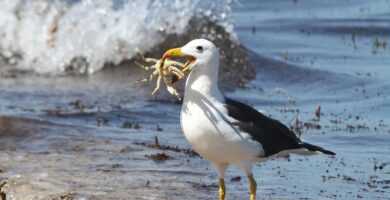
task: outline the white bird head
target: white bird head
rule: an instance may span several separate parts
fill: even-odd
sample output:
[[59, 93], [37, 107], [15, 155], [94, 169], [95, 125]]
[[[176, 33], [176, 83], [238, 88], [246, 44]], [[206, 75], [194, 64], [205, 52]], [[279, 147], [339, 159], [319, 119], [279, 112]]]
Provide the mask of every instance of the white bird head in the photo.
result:
[[[214, 67], [218, 68], [219, 64], [219, 52], [217, 48], [211, 41], [204, 39], [196, 39], [189, 42], [181, 48], [177, 48], [171, 49], [165, 52], [162, 59], [170, 58], [181, 57], [187, 58], [188, 60], [187, 64], [191, 71], [196, 69], [197, 70], [202, 70], [200, 68], [205, 68]], [[205, 70], [214, 70], [212, 69], [202, 69]]]
[[183, 69], [187, 70], [191, 70], [190, 74], [187, 79], [186, 84], [186, 90], [185, 97], [197, 94], [205, 94], [216, 97], [223, 97], [218, 87], [219, 59], [219, 51], [217, 47], [210, 41], [205, 39], [195, 39], [180, 48], [176, 48], [168, 50], [163, 56], [163, 61], [168, 58], [182, 57], [187, 58], [187, 62]]

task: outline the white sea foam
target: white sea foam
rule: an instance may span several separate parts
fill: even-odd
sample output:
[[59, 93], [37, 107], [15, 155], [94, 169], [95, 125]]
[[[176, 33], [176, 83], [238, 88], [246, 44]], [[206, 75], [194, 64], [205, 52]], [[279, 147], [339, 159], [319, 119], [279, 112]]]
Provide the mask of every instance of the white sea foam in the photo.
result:
[[91, 74], [101, 69], [105, 63], [117, 64], [124, 60], [132, 58], [139, 51], [144, 53], [164, 40], [166, 35], [174, 33], [180, 34], [186, 31], [189, 21], [201, 13], [213, 20], [219, 21], [224, 27], [229, 28], [230, 24], [228, 18], [230, 14], [229, 0], [206, 1], [178, 0], [80, 0], [36, 0], [32, 1], [22, 0], [1, 0], [0, 5], [0, 57], [17, 69], [32, 71], [39, 73], [62, 74], [70, 69], [82, 74]]

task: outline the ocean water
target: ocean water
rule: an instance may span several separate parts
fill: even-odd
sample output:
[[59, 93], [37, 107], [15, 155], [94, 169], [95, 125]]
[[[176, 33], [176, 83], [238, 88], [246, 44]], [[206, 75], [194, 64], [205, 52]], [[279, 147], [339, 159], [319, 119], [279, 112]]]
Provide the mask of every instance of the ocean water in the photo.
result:
[[0, 2], [0, 33], [2, 37], [0, 43], [0, 55], [17, 69], [49, 74], [63, 74], [70, 70], [80, 74], [91, 74], [102, 69], [104, 64], [111, 63], [115, 65], [132, 58], [138, 53], [143, 53], [149, 51], [155, 46], [164, 41], [168, 34], [180, 34], [186, 31], [189, 21], [196, 16], [207, 16], [228, 28], [230, 25], [227, 18], [230, 14], [229, 4], [223, 0], [209, 2], [199, 1], [157, 1], [151, 0], [143, 1], [132, 1], [114, 0], [110, 1], [100, 0], [96, 1], [42, 0], [34, 1], [14, 0], [5, 0]]
[[[390, 75], [390, 50], [387, 46], [390, 38], [389, 21], [389, 1], [329, 1], [325, 2], [304, 1], [265, 1], [261, 3], [255, 1], [250, 1], [245, 4], [235, 6], [234, 18], [236, 24], [235, 29], [241, 40], [246, 46], [261, 55], [271, 60], [271, 64], [261, 66], [255, 84], [270, 92], [276, 88], [280, 88], [292, 98], [299, 104], [315, 106], [315, 104], [332, 104], [324, 108], [334, 112], [343, 112], [347, 110], [355, 115], [359, 113], [366, 115], [369, 124], [384, 120], [388, 122], [390, 85], [389, 79]], [[264, 94], [252, 93], [257, 100]], [[281, 63], [272, 66], [273, 61]]]
[[[242, 87], [231, 87], [225, 94], [249, 104], [292, 127], [298, 127], [303, 139], [333, 150], [338, 154], [335, 158], [318, 155], [309, 157], [292, 156], [288, 159], [274, 160], [256, 165], [253, 170], [258, 182], [258, 198], [263, 199], [389, 199], [390, 175], [390, 49], [390, 1], [340, 0], [321, 1], [317, 0], [177, 1], [76, 0], [60, 1], [39, 0], [35, 1], [1, 0], [0, 6], [0, 114], [7, 117], [0, 117], [0, 181], [8, 180], [6, 189], [11, 199], [22, 199], [27, 196], [38, 199], [48, 199], [68, 194], [77, 199], [210, 199], [216, 195], [216, 174], [207, 161], [176, 152], [158, 150], [138, 145], [135, 143], [154, 143], [157, 136], [161, 144], [190, 148], [181, 133], [179, 122], [180, 104], [167, 95], [151, 96], [154, 84], [141, 84], [136, 82], [149, 74], [130, 62], [138, 53], [153, 52], [162, 42], [168, 43], [192, 37], [191, 28], [194, 20], [202, 24], [205, 18], [208, 22], [203, 35], [218, 39], [217, 26], [231, 35], [225, 39], [227, 44], [238, 41], [245, 49], [257, 76]], [[228, 199], [247, 199], [247, 183], [242, 173], [234, 167], [228, 172]], [[144, 155], [164, 152], [173, 158], [163, 162], [154, 162]], [[322, 111], [319, 120], [314, 113], [319, 106]], [[238, 175], [243, 178], [239, 181], [229, 181]]]

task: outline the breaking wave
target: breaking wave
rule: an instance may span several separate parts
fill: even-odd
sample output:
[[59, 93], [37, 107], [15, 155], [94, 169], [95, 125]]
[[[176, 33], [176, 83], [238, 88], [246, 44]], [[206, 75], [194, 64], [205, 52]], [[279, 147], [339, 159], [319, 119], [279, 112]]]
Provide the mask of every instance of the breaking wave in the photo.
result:
[[[151, 0], [38, 0], [31, 1], [25, 0], [2, 0], [0, 4], [0, 58], [1, 68], [7, 67], [13, 70], [30, 71], [42, 74], [66, 74], [70, 72], [80, 74], [91, 74], [100, 70], [108, 64], [117, 65], [124, 61], [129, 60], [139, 53], [148, 53], [162, 43], [169, 42], [171, 35], [189, 35], [189, 24], [210, 23], [214, 26], [223, 27], [223, 31], [232, 35], [232, 24], [230, 20], [230, 0], [207, 1], [195, 0], [166, 0], [161, 1]], [[218, 38], [211, 28], [202, 31], [208, 32]]]

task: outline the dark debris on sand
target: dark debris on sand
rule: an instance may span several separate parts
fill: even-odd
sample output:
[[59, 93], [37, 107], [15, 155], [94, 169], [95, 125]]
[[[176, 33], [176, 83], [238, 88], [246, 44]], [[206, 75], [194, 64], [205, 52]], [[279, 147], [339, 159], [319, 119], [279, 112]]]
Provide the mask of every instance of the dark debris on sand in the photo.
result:
[[171, 159], [172, 157], [167, 154], [163, 152], [164, 153], [158, 153], [149, 155], [145, 155], [146, 158], [156, 161], [165, 161]]
[[73, 106], [74, 109], [80, 110], [80, 112], [83, 112], [84, 110], [87, 106], [79, 99], [76, 100], [71, 102], [70, 101], [69, 105]]
[[195, 189], [209, 191], [213, 191], [218, 188], [218, 185], [215, 183], [206, 184], [204, 183], [191, 183], [191, 184]]
[[107, 164], [99, 165], [97, 169], [95, 170], [98, 171], [107, 173], [112, 172], [116, 170], [125, 167], [121, 164], [115, 163], [117, 164]]
[[62, 194], [58, 196], [52, 198], [49, 200], [73, 200], [77, 199], [76, 196], [76, 194], [71, 192], [63, 194]]
[[240, 182], [241, 180], [241, 176], [236, 176], [234, 177], [233, 177], [229, 180], [232, 182]]
[[0, 183], [0, 200], [4, 200], [8, 199], [6, 198], [6, 194], [3, 190], [3, 188], [7, 183], [7, 181], [3, 181], [5, 182]]
[[136, 122], [125, 121], [125, 123], [124, 121], [121, 127], [127, 129], [140, 129], [142, 128], [140, 124]]
[[171, 151], [185, 154], [191, 157], [200, 157], [200, 155], [194, 151], [190, 149], [182, 148], [181, 148], [177, 146], [161, 145], [158, 141], [158, 137], [155, 137], [155, 142], [153, 143], [140, 142], [136, 142], [133, 144], [151, 148], [161, 150]]

